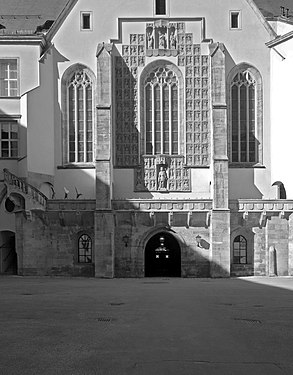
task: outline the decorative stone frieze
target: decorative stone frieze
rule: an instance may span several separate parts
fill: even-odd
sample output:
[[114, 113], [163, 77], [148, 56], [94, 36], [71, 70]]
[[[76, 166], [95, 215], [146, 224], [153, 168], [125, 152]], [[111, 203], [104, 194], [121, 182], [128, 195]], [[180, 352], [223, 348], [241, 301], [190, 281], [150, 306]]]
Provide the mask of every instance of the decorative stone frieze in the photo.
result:
[[234, 211], [247, 212], [265, 212], [269, 213], [270, 212], [293, 212], [293, 201], [288, 200], [284, 201], [280, 200], [240, 200], [236, 201], [229, 201], [229, 208], [232, 212]]
[[212, 208], [212, 200], [152, 200], [146, 200], [142, 199], [138, 200], [131, 200], [112, 200], [112, 208], [117, 211], [145, 211], [149, 212], [162, 211], [168, 211], [172, 212], [176, 211], [189, 212], [193, 211], [196, 212], [209, 212]]
[[184, 157], [178, 156], [157, 155], [155, 156], [143, 156], [143, 165], [135, 169], [135, 191], [158, 191], [162, 192], [185, 191], [190, 191], [191, 189], [190, 169], [185, 167], [184, 162]]

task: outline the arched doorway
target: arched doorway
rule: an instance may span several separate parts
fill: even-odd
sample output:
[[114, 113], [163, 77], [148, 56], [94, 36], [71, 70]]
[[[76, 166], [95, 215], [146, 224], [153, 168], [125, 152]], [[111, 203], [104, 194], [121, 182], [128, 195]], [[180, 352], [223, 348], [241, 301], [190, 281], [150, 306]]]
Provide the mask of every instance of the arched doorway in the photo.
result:
[[18, 267], [17, 264], [17, 254], [15, 248], [15, 235], [13, 232], [7, 231], [3, 231], [1, 232], [0, 233], [0, 274], [17, 274]]
[[147, 243], [145, 249], [145, 277], [181, 277], [181, 254], [180, 247], [178, 242], [173, 235], [167, 232], [160, 232], [151, 237]]

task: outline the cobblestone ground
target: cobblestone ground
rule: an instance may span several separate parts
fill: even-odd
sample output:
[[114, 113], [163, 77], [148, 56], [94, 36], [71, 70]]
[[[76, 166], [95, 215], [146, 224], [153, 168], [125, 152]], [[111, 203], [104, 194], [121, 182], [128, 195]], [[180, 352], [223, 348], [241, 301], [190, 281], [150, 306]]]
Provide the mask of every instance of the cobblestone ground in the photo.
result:
[[293, 278], [194, 279], [165, 279], [161, 278], [108, 280], [76, 278], [46, 278], [0, 277], [0, 375], [7, 375], [181, 375], [222, 375], [243, 374], [264, 375], [293, 374]]

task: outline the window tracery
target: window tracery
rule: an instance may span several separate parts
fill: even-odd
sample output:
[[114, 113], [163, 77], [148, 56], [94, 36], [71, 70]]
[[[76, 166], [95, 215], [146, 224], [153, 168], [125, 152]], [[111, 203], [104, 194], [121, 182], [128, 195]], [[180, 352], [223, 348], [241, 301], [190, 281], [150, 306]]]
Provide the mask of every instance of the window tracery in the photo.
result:
[[262, 86], [260, 76], [256, 69], [250, 67], [246, 64], [242, 64], [235, 68], [230, 75], [230, 86], [229, 90], [230, 96], [230, 162], [244, 164], [255, 164], [261, 162], [262, 146]]
[[146, 154], [167, 154], [178, 155], [178, 78], [174, 71], [165, 66], [158, 66], [156, 69], [149, 73], [144, 82], [145, 88], [145, 136], [146, 140], [145, 148]]
[[81, 65], [77, 64], [66, 71], [63, 78], [63, 98], [64, 126], [63, 132], [64, 142], [64, 163], [92, 163], [94, 159], [93, 152], [94, 134], [93, 136], [94, 123], [93, 125], [94, 113], [93, 109], [94, 105], [94, 77], [90, 70]]

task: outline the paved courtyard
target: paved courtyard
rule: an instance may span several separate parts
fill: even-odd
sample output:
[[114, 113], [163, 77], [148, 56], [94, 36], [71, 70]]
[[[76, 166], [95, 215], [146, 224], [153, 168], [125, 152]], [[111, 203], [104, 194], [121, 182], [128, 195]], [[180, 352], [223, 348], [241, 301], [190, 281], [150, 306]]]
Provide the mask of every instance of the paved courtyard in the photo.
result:
[[293, 278], [194, 279], [169, 279], [159, 278], [137, 279], [116, 279], [112, 280], [76, 278], [27, 278], [15, 277], [0, 277], [0, 375], [7, 375], [192, 375], [237, 374], [270, 375], [293, 374]]

